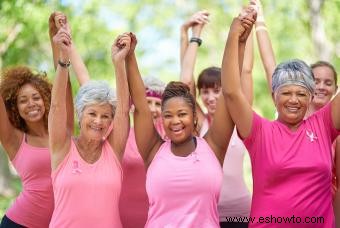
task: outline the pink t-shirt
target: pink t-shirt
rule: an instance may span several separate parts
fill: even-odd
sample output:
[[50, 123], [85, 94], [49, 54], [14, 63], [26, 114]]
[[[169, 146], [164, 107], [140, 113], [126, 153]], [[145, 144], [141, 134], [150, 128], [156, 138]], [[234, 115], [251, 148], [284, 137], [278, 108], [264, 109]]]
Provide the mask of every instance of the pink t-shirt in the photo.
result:
[[222, 180], [222, 170], [221, 166], [210, 147], [204, 139], [200, 138], [196, 138], [197, 142], [196, 150], [186, 157], [175, 156], [171, 151], [171, 142], [168, 140], [163, 143], [150, 165], [147, 172], [147, 176], [146, 187], [149, 199], [149, 210], [147, 223], [145, 227], [150, 228], [178, 228], [182, 227], [209, 228], [217, 228], [219, 225], [217, 206]]
[[[315, 228], [320, 227], [335, 227], [333, 210], [332, 205], [331, 182], [332, 172], [332, 159], [331, 148], [332, 142], [340, 132], [334, 128], [331, 117], [331, 106], [327, 105], [322, 109], [315, 113], [301, 123], [297, 130], [293, 132], [285, 125], [278, 121], [269, 121], [253, 113], [253, 123], [250, 136], [244, 140], [246, 146], [250, 154], [252, 164], [253, 182], [253, 195], [251, 211], [251, 216], [256, 218], [256, 222], [248, 225], [252, 227], [311, 227]], [[284, 222], [282, 218], [290, 218], [289, 222]], [[317, 217], [322, 217], [317, 223]], [[259, 220], [261, 216], [263, 219]]]
[[140, 154], [139, 154], [135, 140], [134, 130], [130, 129], [129, 137], [127, 141], [126, 147], [122, 163], [123, 175], [122, 189], [121, 193], [119, 206], [120, 212], [121, 221], [124, 228], [140, 228], [144, 227], [147, 219], [148, 209], [148, 199], [145, 186], [146, 180], [146, 171], [143, 160]]
[[91, 228], [95, 227], [106, 228], [118, 228], [122, 227], [120, 219], [118, 206], [121, 188], [122, 174], [120, 163], [108, 142], [105, 140], [103, 144], [101, 157], [93, 164], [86, 163], [81, 157], [72, 139], [71, 144], [70, 151], [56, 170], [52, 171], [52, 177], [55, 200], [55, 208], [50, 225], [50, 227], [55, 228], [67, 227], [68, 228]]
[[16, 170], [22, 182], [22, 191], [11, 206], [6, 213], [6, 216], [14, 222], [27, 227], [42, 228], [48, 227], [52, 214], [54, 205], [53, 198], [53, 194], [51, 176], [51, 166], [50, 153], [48, 148], [40, 148], [32, 146], [26, 143], [26, 135], [24, 134], [21, 145], [15, 157], [12, 161], [12, 163]]

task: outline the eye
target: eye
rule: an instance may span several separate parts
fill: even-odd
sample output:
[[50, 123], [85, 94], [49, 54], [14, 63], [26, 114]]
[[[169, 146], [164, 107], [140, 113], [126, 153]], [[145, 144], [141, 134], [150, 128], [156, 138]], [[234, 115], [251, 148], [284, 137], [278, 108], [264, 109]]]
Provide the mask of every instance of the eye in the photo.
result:
[[25, 99], [21, 99], [23, 100], [19, 100], [19, 104], [24, 104], [28, 101]]
[[41, 97], [40, 96], [36, 96], [32, 98], [34, 99], [32, 100], [37, 101], [41, 99]]
[[161, 103], [160, 102], [156, 102], [156, 104], [154, 104], [158, 107], [161, 107]]
[[88, 114], [93, 117], [97, 115], [93, 112], [91, 112], [89, 113]]
[[308, 95], [304, 93], [298, 93], [297, 95], [300, 97], [306, 97]]
[[214, 91], [215, 94], [219, 94], [221, 90], [220, 88], [215, 88]]
[[179, 117], [183, 117], [187, 115], [187, 113], [183, 112], [178, 114]]
[[164, 113], [163, 118], [168, 119], [172, 117], [170, 114], [165, 114]]

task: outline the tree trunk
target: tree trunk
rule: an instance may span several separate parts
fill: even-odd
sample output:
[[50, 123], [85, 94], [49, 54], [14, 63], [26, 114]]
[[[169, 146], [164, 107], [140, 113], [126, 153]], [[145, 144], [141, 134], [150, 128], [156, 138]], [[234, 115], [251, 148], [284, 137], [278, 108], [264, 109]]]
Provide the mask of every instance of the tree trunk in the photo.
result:
[[331, 61], [331, 60], [333, 53], [333, 45], [327, 38], [326, 33], [324, 27], [323, 20], [321, 16], [321, 9], [323, 5], [324, 1], [325, 0], [308, 0], [308, 4], [310, 12], [310, 22], [312, 37], [317, 56], [319, 60]]

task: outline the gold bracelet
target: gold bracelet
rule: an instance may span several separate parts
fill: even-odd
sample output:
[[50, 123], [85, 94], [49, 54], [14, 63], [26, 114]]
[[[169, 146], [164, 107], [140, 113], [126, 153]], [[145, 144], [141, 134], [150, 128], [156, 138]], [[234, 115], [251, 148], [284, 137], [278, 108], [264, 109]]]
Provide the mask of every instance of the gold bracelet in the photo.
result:
[[255, 30], [257, 31], [255, 32], [261, 31], [262, 30], [267, 31], [267, 30], [266, 26], [260, 25], [262, 26], [257, 26]]

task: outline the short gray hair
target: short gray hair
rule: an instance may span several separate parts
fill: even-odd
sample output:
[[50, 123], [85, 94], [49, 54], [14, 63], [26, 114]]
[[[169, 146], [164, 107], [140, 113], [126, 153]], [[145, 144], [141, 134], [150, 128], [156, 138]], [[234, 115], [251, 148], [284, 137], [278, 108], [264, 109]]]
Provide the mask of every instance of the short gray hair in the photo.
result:
[[304, 61], [297, 59], [293, 59], [279, 64], [276, 68], [273, 74], [272, 81], [272, 89], [273, 93], [283, 86], [288, 85], [298, 85], [304, 87], [313, 95], [315, 86], [314, 77], [311, 69]]
[[166, 86], [166, 84], [158, 78], [153, 76], [146, 76], [148, 77], [143, 77], [143, 81], [146, 91], [152, 91], [157, 93], [161, 95], [162, 95]]
[[75, 107], [77, 116], [79, 121], [80, 121], [83, 115], [83, 112], [86, 106], [92, 105], [109, 104], [112, 106], [112, 115], [114, 115], [116, 107], [116, 98], [114, 90], [108, 86], [108, 83], [104, 81], [89, 81], [80, 87], [75, 99]]

